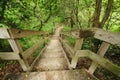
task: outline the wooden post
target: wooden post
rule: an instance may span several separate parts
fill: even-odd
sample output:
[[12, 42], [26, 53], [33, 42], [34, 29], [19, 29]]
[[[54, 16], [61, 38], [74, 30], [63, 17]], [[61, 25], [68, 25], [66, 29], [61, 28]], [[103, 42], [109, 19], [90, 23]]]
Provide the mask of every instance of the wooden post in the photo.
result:
[[75, 68], [77, 64], [79, 56], [80, 57], [85, 57], [90, 59], [95, 62], [95, 63], [100, 65], [102, 67], [106, 69], [120, 77], [120, 66], [114, 64], [110, 61], [95, 53], [89, 50], [78, 50], [75, 55], [73, 59], [74, 60], [71, 66], [71, 67]]
[[[21, 55], [23, 51], [17, 39], [8, 39], [9, 42], [14, 52], [16, 52], [16, 51], [20, 53]], [[28, 62], [22, 59], [21, 59], [19, 60], [18, 60], [24, 71], [28, 71], [29, 67]]]
[[[100, 48], [97, 53], [98, 55], [103, 56], [104, 56], [106, 52], [110, 45], [109, 43], [103, 42], [100, 47]], [[93, 61], [88, 71], [92, 74], [94, 73], [98, 65], [99, 64], [97, 64], [94, 62]]]
[[74, 49], [75, 53], [78, 49], [79, 51], [82, 47], [83, 42], [83, 38], [77, 38]]

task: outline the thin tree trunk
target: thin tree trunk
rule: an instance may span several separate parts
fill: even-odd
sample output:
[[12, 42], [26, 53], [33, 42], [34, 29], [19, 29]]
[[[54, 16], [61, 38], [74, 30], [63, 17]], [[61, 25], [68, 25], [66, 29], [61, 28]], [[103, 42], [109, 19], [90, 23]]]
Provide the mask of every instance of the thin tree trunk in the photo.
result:
[[113, 1], [114, 0], [108, 0], [108, 2], [105, 12], [103, 19], [102, 19], [100, 28], [104, 27], [104, 26], [110, 15], [112, 9]]
[[96, 0], [95, 10], [94, 13], [93, 18], [93, 22], [92, 26], [95, 27], [99, 27], [100, 25], [100, 20], [99, 22], [101, 9], [102, 4], [102, 0]]

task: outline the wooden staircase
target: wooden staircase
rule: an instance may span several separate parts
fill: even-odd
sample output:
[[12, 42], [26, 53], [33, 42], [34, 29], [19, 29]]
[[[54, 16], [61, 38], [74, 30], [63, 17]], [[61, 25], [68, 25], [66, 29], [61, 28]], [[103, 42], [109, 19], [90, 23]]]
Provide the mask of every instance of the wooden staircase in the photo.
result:
[[35, 72], [28, 72], [19, 74], [11, 75], [13, 74], [8, 74], [5, 78], [4, 80], [96, 80], [95, 77], [94, 79], [92, 75], [92, 77], [84, 70], [86, 69], [76, 70], [76, 69], [74, 70], [70, 69], [69, 66], [68, 61], [66, 57], [66, 55], [61, 45], [59, 39], [59, 35], [60, 29], [59, 27], [56, 31], [55, 35], [52, 36], [54, 37], [52, 37], [50, 42], [46, 48], [41, 55], [39, 60], [36, 65], [36, 67], [37, 71]]

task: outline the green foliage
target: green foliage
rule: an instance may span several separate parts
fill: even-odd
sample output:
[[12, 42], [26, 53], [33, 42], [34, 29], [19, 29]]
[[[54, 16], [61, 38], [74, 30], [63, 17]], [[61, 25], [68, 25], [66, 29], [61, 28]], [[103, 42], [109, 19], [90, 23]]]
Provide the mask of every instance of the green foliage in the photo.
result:
[[48, 23], [46, 23], [42, 29], [42, 31], [48, 31], [49, 33], [53, 33], [53, 32], [55, 28], [54, 22], [52, 21], [48, 21]]
[[72, 28], [68, 26], [64, 26], [64, 29], [62, 30], [66, 31], [70, 31], [71, 29]]
[[109, 29], [111, 30], [109, 31], [116, 32], [120, 33], [120, 26], [115, 25]]
[[11, 47], [7, 40], [0, 40], [0, 52], [7, 52], [12, 51]]
[[33, 57], [37, 57], [40, 53], [41, 51], [45, 46], [45, 44], [48, 44], [50, 40], [51, 39], [47, 39], [45, 42], [45, 43], [42, 44], [39, 48], [33, 55]]
[[85, 39], [83, 43], [83, 44], [82, 48], [85, 49], [90, 49], [91, 47], [89, 41]]
[[33, 36], [29, 37], [21, 38], [20, 41], [22, 48], [25, 50], [31, 47], [42, 40], [42, 37], [40, 36]]
[[68, 39], [67, 37], [68, 43], [69, 45], [74, 47], [76, 40], [75, 38], [69, 37]]

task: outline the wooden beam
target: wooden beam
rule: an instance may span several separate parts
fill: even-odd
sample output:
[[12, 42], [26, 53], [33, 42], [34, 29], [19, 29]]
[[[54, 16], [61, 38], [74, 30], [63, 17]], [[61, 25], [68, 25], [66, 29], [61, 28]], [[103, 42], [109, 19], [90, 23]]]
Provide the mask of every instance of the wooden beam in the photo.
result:
[[[102, 43], [97, 53], [98, 55], [103, 56], [104, 56], [110, 45], [109, 43], [103, 42]], [[92, 75], [94, 73], [98, 65], [95, 63], [93, 61], [89, 69], [89, 71]]]
[[0, 39], [6, 39], [10, 38], [10, 36], [7, 29], [3, 28], [0, 28]]
[[69, 37], [79, 38], [79, 35], [77, 34], [71, 34], [63, 32], [62, 31], [61, 35]]
[[48, 34], [48, 32], [36, 31], [30, 30], [26, 30], [16, 29], [10, 28], [12, 29], [8, 29], [9, 32], [11, 36], [11, 38], [15, 39], [13, 38], [20, 38], [28, 36], [39, 35]]
[[115, 33], [107, 31], [101, 29], [97, 29], [94, 36], [96, 38], [109, 43], [117, 46], [120, 46], [120, 33]]
[[7, 60], [20, 60], [21, 59], [19, 55], [19, 52], [0, 52], [0, 59]]
[[[66, 49], [65, 42], [61, 39], [63, 38], [59, 38], [61, 44], [64, 51], [65, 58], [66, 58], [68, 65], [69, 69], [72, 69], [70, 66], [71, 61], [69, 59], [69, 57], [71, 58], [72, 58], [74, 50], [73, 52], [72, 48], [71, 51], [67, 48]], [[71, 55], [68, 57], [67, 55], [65, 52], [67, 52]]]
[[[72, 61], [73, 62], [75, 62], [71, 64], [76, 64], [71, 66], [74, 68], [75, 68], [79, 57], [86, 57], [92, 60], [96, 63], [103, 67], [104, 68], [115, 74], [120, 77], [120, 66], [118, 66], [114, 64], [108, 60], [104, 58], [103, 57], [98, 55], [91, 51], [87, 50], [78, 50]], [[76, 59], [77, 59], [77, 60], [76, 61]]]
[[22, 54], [24, 58], [25, 59], [26, 59], [38, 49], [48, 38], [48, 37], [44, 39], [30, 48], [23, 52]]
[[74, 51], [80, 50], [82, 47], [83, 42], [83, 38], [77, 38], [74, 49]]
[[92, 29], [88, 29], [82, 30], [80, 31], [80, 35], [78, 34], [72, 35], [74, 34], [69, 34], [66, 32], [60, 33], [62, 34], [69, 37], [73, 37], [71, 36], [78, 38], [80, 37], [83, 38], [93, 37], [106, 42], [117, 46], [120, 46], [120, 33], [117, 33], [103, 30], [103, 29], [94, 28]]
[[59, 39], [62, 44], [65, 49], [66, 47], [67, 52], [71, 52], [70, 53], [71, 58], [74, 54], [74, 50], [66, 43], [60, 38]]
[[[17, 39], [13, 40], [15, 39], [10, 39], [8, 40], [14, 52], [19, 52], [21, 54], [23, 51], [21, 46], [20, 45], [18, 40]], [[18, 61], [22, 67], [22, 68], [24, 71], [28, 71], [29, 65], [27, 61], [22, 59], [18, 60]]]

